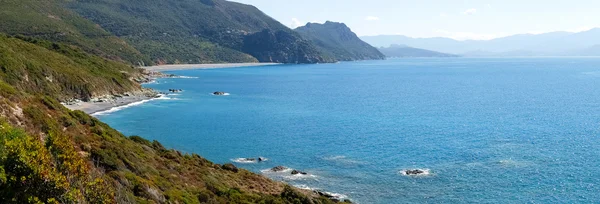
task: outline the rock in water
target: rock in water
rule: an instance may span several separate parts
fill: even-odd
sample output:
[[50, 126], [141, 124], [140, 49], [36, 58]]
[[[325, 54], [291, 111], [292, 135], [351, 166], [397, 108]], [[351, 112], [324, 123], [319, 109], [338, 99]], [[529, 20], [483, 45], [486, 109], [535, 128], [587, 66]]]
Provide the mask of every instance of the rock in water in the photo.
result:
[[405, 170], [402, 172], [406, 175], [418, 175], [425, 174], [426, 172], [426, 171], [419, 169], [408, 169], [410, 170]]
[[278, 167], [274, 167], [270, 170], [274, 172], [279, 172], [283, 171], [287, 169], [287, 167], [281, 166], [276, 166]]
[[267, 159], [263, 157], [259, 157], [258, 160], [260, 162], [266, 161]]
[[220, 96], [225, 95], [225, 92], [214, 92], [213, 95], [217, 95]]
[[302, 175], [306, 175], [308, 173], [297, 170], [294, 170], [290, 173], [293, 175], [302, 174]]

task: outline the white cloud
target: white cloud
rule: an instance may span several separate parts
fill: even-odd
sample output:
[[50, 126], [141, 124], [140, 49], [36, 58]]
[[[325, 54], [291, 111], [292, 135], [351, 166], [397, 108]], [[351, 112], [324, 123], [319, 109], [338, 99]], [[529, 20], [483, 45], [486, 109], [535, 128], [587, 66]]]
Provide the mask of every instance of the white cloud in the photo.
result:
[[443, 30], [435, 30], [435, 32], [441, 34], [443, 38], [444, 37], [451, 38], [457, 40], [488, 40], [492, 39], [506, 36], [507, 35], [493, 34], [474, 33], [470, 32], [455, 32]]
[[467, 10], [463, 12], [463, 14], [468, 15], [472, 15], [476, 13], [477, 11], [477, 9], [473, 8], [469, 9], [467, 9]]
[[304, 25], [305, 24], [296, 18], [292, 18], [291, 21], [292, 21], [290, 25], [290, 29], [291, 28], [293, 29]]
[[364, 19], [368, 21], [373, 21], [380, 20], [380, 18], [375, 16], [368, 16]]
[[491, 4], [486, 4], [487, 9], [488, 8], [492, 8]]
[[440, 13], [439, 17], [440, 16], [441, 17], [445, 17], [449, 16], [445, 13]]

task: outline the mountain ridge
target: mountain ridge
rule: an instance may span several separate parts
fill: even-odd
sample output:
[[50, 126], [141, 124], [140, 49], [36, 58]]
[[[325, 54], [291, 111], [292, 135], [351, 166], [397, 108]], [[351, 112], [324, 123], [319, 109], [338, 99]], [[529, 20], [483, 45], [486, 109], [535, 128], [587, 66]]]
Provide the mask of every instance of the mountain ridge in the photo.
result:
[[472, 53], [486, 53], [491, 56], [496, 55], [503, 55], [506, 53], [530, 53], [526, 56], [568, 55], [569, 51], [576, 50], [581, 50], [596, 44], [600, 44], [600, 40], [595, 36], [600, 36], [600, 28], [597, 28], [589, 30], [575, 33], [561, 31], [538, 34], [520, 34], [488, 40], [467, 40], [461, 41], [448, 38], [415, 38], [399, 35], [366, 36], [360, 37], [364, 40], [375, 46], [388, 46], [392, 44], [404, 44], [413, 47], [455, 54], [462, 54], [468, 56]]
[[438, 52], [424, 49], [415, 48], [404, 45], [398, 45], [394, 44], [388, 47], [382, 47], [378, 48], [380, 51], [388, 57], [401, 57], [399, 58], [408, 57], [459, 57], [459, 55], [456, 55]]

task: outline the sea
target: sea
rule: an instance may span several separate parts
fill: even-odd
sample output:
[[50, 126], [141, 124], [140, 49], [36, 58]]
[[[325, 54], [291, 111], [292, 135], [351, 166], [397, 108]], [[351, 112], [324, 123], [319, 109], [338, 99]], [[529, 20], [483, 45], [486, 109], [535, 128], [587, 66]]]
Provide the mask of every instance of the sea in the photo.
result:
[[[237, 166], [301, 188], [323, 191], [360, 203], [600, 203], [600, 58], [584, 57], [541, 57], [537, 58], [414, 58], [304, 65], [280, 65], [238, 68], [168, 71], [182, 77], [160, 79], [144, 86], [165, 92], [171, 89], [183, 89], [180, 93], [166, 95], [157, 100], [152, 100], [95, 114], [98, 118], [127, 135], [138, 135], [188, 153], [196, 153], [216, 163], [233, 163]], [[306, 175], [291, 175], [289, 171], [275, 173], [269, 170], [277, 165], [306, 172]], [[406, 176], [405, 170], [421, 169], [423, 174]], [[254, 162], [241, 159], [264, 157], [268, 161]], [[212, 95], [217, 91], [229, 93], [222, 96]]]

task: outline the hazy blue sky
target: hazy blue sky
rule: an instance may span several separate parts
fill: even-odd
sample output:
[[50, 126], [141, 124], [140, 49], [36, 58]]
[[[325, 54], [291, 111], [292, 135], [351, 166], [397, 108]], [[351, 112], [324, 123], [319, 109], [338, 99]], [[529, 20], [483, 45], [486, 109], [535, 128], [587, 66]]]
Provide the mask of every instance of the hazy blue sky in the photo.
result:
[[292, 27], [303, 25], [307, 22], [323, 22], [327, 20], [343, 22], [359, 35], [400, 34], [415, 37], [449, 37], [457, 39], [487, 39], [522, 33], [539, 33], [555, 31], [581, 31], [600, 26], [600, 0], [235, 0], [235, 1], [254, 5], [272, 17], [286, 25]]

